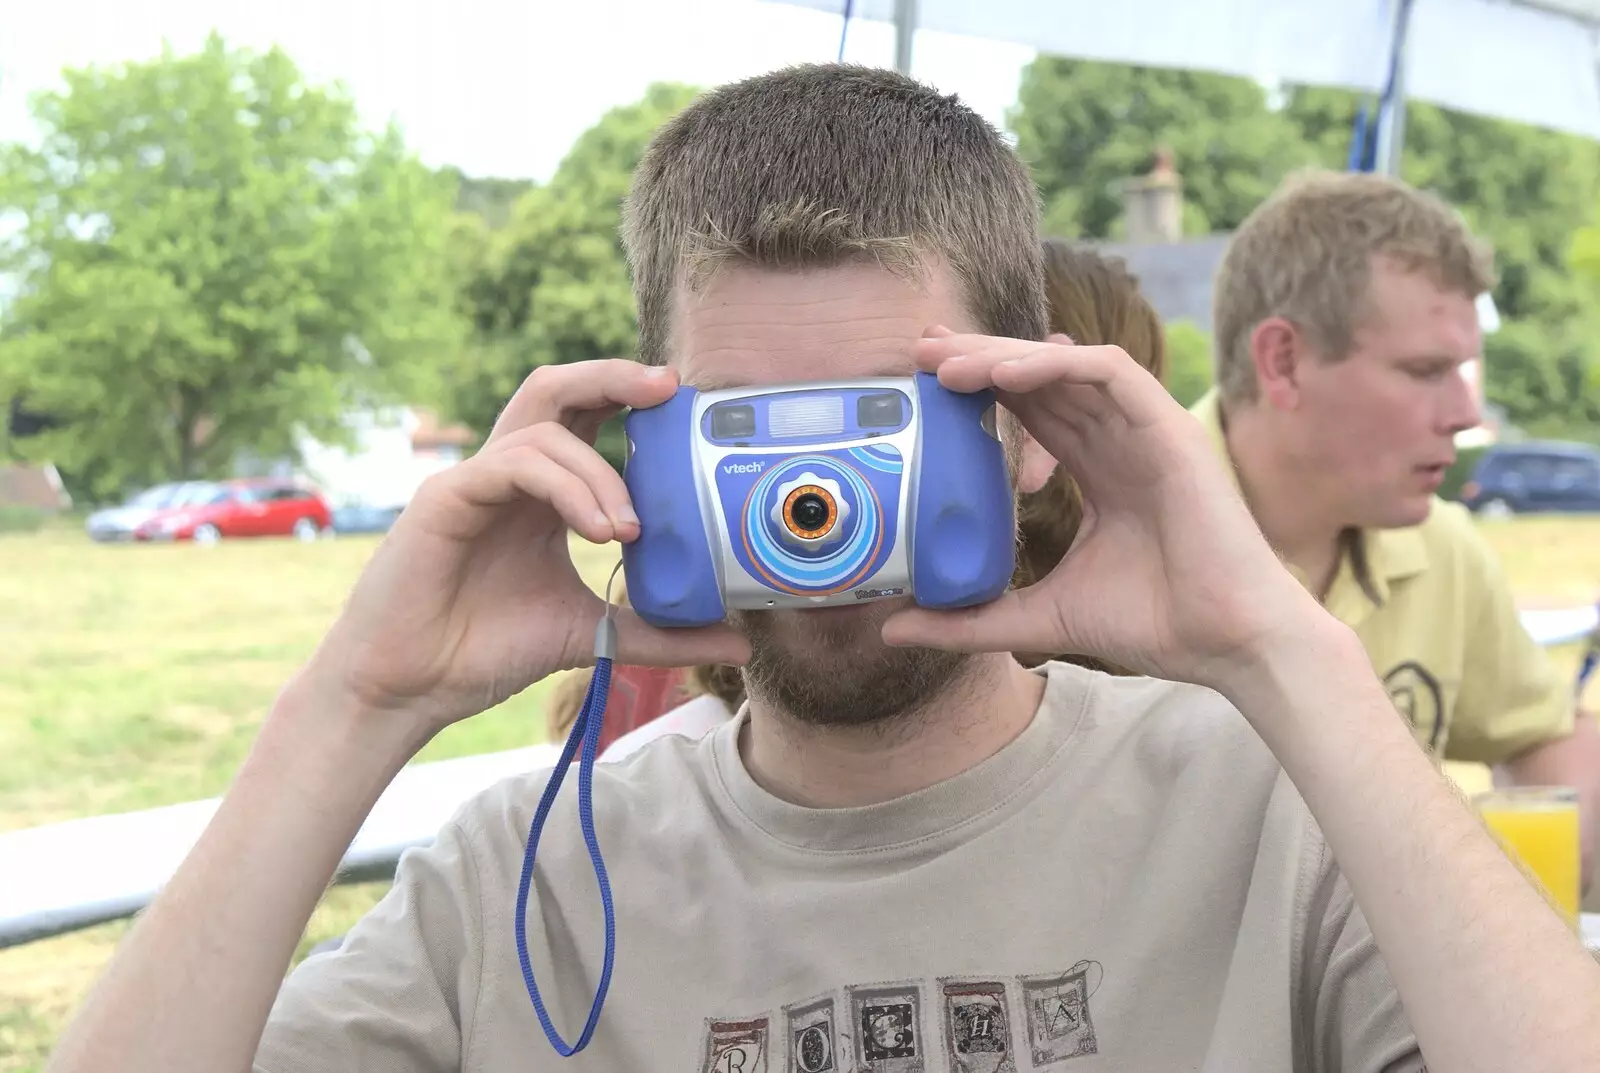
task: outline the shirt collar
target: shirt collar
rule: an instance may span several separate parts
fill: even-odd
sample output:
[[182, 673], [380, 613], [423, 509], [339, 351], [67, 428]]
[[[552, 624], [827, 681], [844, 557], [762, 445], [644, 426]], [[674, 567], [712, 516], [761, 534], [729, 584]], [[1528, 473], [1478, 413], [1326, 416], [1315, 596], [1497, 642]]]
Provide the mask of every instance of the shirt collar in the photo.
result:
[[[1418, 574], [1428, 569], [1429, 561], [1426, 544], [1418, 526], [1398, 529], [1363, 529], [1353, 531], [1353, 539], [1365, 555], [1371, 581], [1380, 605], [1388, 600], [1392, 583]], [[1372, 606], [1372, 601], [1363, 591], [1355, 572], [1351, 553], [1343, 554], [1328, 594], [1328, 609], [1347, 622], [1364, 615]], [[1226, 441], [1220, 397], [1213, 388], [1191, 407], [1191, 413], [1200, 421], [1217, 456], [1223, 461], [1236, 489], [1243, 490]], [[1291, 572], [1303, 585], [1308, 582], [1298, 569], [1289, 566]]]

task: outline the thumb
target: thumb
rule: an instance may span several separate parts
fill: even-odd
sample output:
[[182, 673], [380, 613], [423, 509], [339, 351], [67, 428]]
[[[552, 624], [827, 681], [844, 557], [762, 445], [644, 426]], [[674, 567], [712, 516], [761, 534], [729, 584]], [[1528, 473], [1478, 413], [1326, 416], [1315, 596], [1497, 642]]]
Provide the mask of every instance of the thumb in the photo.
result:
[[894, 646], [925, 647], [967, 652], [1029, 651], [1053, 651], [1061, 644], [1060, 611], [1036, 586], [1008, 592], [992, 602], [978, 607], [949, 610], [909, 608], [895, 613], [886, 620], [881, 631], [885, 643]]

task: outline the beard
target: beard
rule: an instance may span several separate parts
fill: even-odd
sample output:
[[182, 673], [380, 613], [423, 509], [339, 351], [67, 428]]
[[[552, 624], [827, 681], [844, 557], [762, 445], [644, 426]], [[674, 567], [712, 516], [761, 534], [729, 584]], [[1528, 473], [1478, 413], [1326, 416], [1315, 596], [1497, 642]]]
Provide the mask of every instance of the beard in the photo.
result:
[[801, 723], [821, 727], [870, 727], [890, 725], [950, 688], [973, 662], [970, 654], [934, 649], [889, 646], [881, 640], [881, 625], [904, 601], [881, 601], [867, 606], [798, 611], [735, 611], [728, 620], [745, 635], [751, 646], [751, 657], [743, 669], [747, 692], [763, 699]]

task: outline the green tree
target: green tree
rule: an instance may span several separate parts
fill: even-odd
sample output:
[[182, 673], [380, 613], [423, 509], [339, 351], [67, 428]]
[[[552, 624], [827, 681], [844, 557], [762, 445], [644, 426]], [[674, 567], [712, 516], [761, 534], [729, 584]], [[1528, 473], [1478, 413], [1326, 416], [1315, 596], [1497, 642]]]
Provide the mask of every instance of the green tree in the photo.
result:
[[[482, 270], [470, 281], [468, 304], [475, 329], [474, 343], [451, 379], [454, 417], [485, 433], [507, 398], [533, 369], [546, 364], [632, 355], [637, 341], [634, 301], [620, 237], [621, 207], [634, 170], [655, 130], [689, 103], [697, 91], [684, 85], [656, 84], [640, 101], [611, 110], [575, 142], [548, 184], [530, 190], [517, 201], [507, 227], [495, 234]], [[601, 451], [615, 463], [621, 459], [620, 428], [614, 423], [602, 432]]]
[[509, 222], [512, 210], [517, 200], [536, 185], [531, 179], [477, 178], [465, 175], [459, 168], [448, 166], [441, 169], [441, 174], [455, 183], [457, 190], [456, 207], [459, 212], [475, 214], [483, 219], [490, 228], [500, 228]]
[[1193, 405], [1211, 388], [1214, 380], [1214, 367], [1211, 352], [1211, 338], [1203, 329], [1188, 321], [1181, 321], [1167, 326], [1167, 369], [1165, 379], [1166, 385], [1177, 401], [1186, 407]]
[[[1578, 282], [1592, 299], [1600, 288], [1600, 207], [1591, 214], [1590, 222], [1575, 232], [1568, 253], [1568, 258]], [[1600, 361], [1588, 360], [1575, 380], [1596, 425], [1600, 425]], [[1583, 336], [1586, 342], [1597, 330], [1594, 316], [1590, 314], [1575, 330]]]
[[12, 446], [19, 454], [51, 458], [104, 495], [129, 482], [225, 473], [241, 453], [292, 455], [295, 429], [337, 440], [346, 408], [388, 398], [422, 401], [434, 391], [434, 365], [461, 333], [451, 281], [437, 270], [447, 243], [454, 184], [420, 165], [394, 128], [364, 134], [350, 100], [338, 90], [307, 85], [286, 54], [235, 52], [214, 35], [200, 52], [107, 69], [68, 70], [65, 91], [41, 94], [32, 104], [42, 144], [0, 146], [0, 205], [23, 222], [0, 257], [22, 280], [0, 347], [0, 368], [29, 408], [55, 417], [59, 427]]
[[[1585, 288], [1573, 279], [1567, 260], [1573, 232], [1586, 222], [1600, 195], [1600, 145], [1583, 138], [1501, 120], [1449, 111], [1426, 103], [1409, 103], [1401, 175], [1411, 185], [1434, 192], [1459, 210], [1472, 228], [1492, 245], [1499, 279], [1494, 295], [1502, 316], [1512, 319], [1569, 317], [1589, 304]], [[1328, 89], [1300, 89], [1294, 93], [1284, 113], [1313, 147], [1321, 166], [1343, 168], [1360, 99], [1353, 93]]]
[[1159, 69], [1041, 56], [1024, 69], [1017, 104], [1008, 118], [1022, 156], [1028, 161], [1044, 198], [1046, 233], [1090, 239], [1114, 237], [1122, 212], [1119, 184], [1148, 171], [1154, 151], [1163, 146], [1171, 150], [1184, 184], [1186, 234], [1232, 230], [1289, 172], [1312, 161], [1312, 152], [1286, 117], [1269, 109], [1265, 90], [1253, 81], [1213, 74]]
[[[1156, 148], [1169, 147], [1184, 182], [1186, 234], [1231, 230], [1291, 172], [1305, 166], [1345, 168], [1360, 98], [1352, 92], [1297, 88], [1281, 110], [1270, 109], [1263, 89], [1247, 79], [1043, 57], [1026, 69], [1011, 124], [1045, 199], [1045, 226], [1050, 233], [1093, 239], [1120, 237], [1120, 182], [1146, 171]], [[1584, 139], [1411, 102], [1402, 174], [1411, 184], [1440, 193], [1494, 246], [1499, 279], [1494, 295], [1509, 335], [1490, 341], [1489, 395], [1519, 424], [1534, 427], [1574, 427], [1593, 420], [1590, 398], [1600, 381], [1600, 310], [1600, 229], [1593, 240], [1572, 240], [1600, 202], [1600, 146]]]
[[[1597, 414], [1588, 394], [1600, 352], [1594, 282], [1583, 277], [1583, 244], [1574, 245], [1574, 233], [1588, 220], [1600, 195], [1600, 146], [1589, 140], [1506, 121], [1454, 112], [1420, 102], [1409, 103], [1401, 176], [1413, 186], [1433, 191], [1459, 210], [1470, 226], [1493, 246], [1498, 281], [1493, 294], [1505, 326], [1486, 340], [1486, 393], [1515, 423], [1537, 432], [1566, 433], [1596, 421]], [[1353, 93], [1328, 89], [1301, 89], [1294, 93], [1286, 111], [1326, 167], [1343, 167], [1359, 102]], [[1581, 271], [1573, 272], [1573, 253]]]

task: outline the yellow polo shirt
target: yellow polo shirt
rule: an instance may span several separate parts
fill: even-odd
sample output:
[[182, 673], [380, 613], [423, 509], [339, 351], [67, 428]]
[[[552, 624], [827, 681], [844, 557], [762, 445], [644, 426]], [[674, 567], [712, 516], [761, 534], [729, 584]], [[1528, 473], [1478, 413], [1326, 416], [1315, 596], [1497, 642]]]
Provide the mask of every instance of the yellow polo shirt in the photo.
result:
[[[1418, 741], [1447, 764], [1450, 775], [1470, 793], [1490, 786], [1487, 766], [1501, 763], [1536, 745], [1571, 734], [1576, 702], [1571, 689], [1521, 623], [1497, 558], [1478, 533], [1469, 514], [1460, 505], [1436, 499], [1427, 521], [1413, 528], [1359, 532], [1377, 602], [1372, 601], [1357, 580], [1349, 555], [1343, 556], [1324, 602], [1327, 609], [1357, 633], [1401, 714], [1407, 718]], [[1230, 463], [1217, 396], [1213, 390], [1190, 410], [1204, 424], [1219, 454]]]

